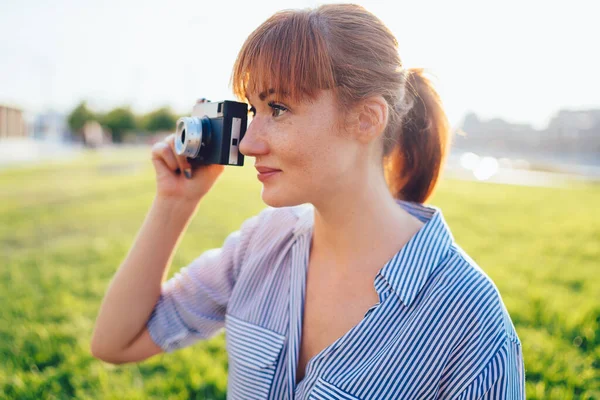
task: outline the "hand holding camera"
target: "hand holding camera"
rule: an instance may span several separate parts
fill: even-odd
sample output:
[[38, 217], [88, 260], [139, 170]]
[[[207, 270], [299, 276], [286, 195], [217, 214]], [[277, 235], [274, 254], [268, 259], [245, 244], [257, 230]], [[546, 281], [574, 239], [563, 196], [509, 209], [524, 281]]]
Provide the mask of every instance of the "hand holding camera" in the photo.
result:
[[199, 201], [210, 189], [223, 171], [225, 165], [243, 166], [244, 156], [239, 151], [239, 142], [243, 139], [247, 126], [248, 104], [232, 101], [221, 102], [202, 102], [195, 105], [191, 117], [183, 117], [178, 120], [176, 126], [176, 133], [168, 136], [165, 140], [154, 145], [152, 152], [152, 160], [156, 171], [157, 183], [157, 196], [163, 198], [188, 200], [194, 202]]
[[157, 197], [166, 199], [177, 200], [182, 200], [192, 202], [197, 202], [208, 192], [224, 169], [224, 165], [209, 165], [199, 166], [192, 169], [192, 165], [188, 161], [186, 156], [178, 155], [175, 150], [175, 146], [176, 134], [171, 134], [164, 140], [155, 144], [152, 149], [152, 161], [156, 172], [157, 192]]

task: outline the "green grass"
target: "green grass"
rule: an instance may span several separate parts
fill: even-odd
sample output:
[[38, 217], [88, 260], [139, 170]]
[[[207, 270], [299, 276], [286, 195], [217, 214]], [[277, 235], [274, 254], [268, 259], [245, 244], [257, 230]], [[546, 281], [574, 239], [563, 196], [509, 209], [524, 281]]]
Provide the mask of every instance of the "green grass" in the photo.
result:
[[[151, 203], [156, 188], [148, 148], [113, 152], [90, 152], [75, 160], [0, 171], [0, 397], [24, 399], [92, 398], [97, 399], [142, 399], [151, 398], [186, 399], [225, 399], [227, 366], [223, 335], [172, 354], [158, 356], [137, 365], [112, 366], [91, 358], [88, 348], [96, 314], [106, 286], [128, 250]], [[444, 180], [431, 203], [441, 207], [457, 241], [492, 278], [501, 292], [524, 346], [528, 399], [600, 399], [600, 187], [579, 185], [566, 188], [534, 188], [448, 180]], [[260, 186], [249, 161], [248, 168], [229, 168], [200, 206], [174, 258], [171, 274], [207, 249], [220, 246], [228, 233], [237, 229], [244, 220], [265, 208], [260, 198]]]

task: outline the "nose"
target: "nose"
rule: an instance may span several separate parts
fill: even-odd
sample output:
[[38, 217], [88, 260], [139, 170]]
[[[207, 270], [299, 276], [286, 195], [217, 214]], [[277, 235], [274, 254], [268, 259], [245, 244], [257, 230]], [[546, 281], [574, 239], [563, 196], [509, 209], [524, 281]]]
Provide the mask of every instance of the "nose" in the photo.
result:
[[244, 136], [239, 145], [239, 151], [245, 156], [256, 157], [264, 155], [268, 153], [269, 151], [268, 145], [264, 139], [263, 135], [260, 134], [261, 129], [260, 124], [260, 120], [255, 117], [249, 125]]

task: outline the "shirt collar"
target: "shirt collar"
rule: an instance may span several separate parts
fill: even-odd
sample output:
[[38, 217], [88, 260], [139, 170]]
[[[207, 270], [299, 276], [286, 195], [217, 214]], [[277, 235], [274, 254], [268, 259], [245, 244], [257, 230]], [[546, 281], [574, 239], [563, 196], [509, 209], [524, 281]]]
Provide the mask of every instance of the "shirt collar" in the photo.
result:
[[[375, 280], [375, 287], [381, 299], [388, 287], [393, 290], [403, 303], [408, 306], [412, 303], [423, 287], [432, 273], [447, 255], [454, 240], [451, 232], [439, 208], [435, 206], [401, 200], [396, 200], [399, 206], [416, 218], [424, 223], [420, 230], [387, 262], [379, 272]], [[308, 203], [298, 207], [293, 207], [298, 219], [294, 229], [294, 236], [308, 234], [311, 230], [314, 220], [314, 207]]]
[[308, 234], [311, 229], [314, 222], [314, 207], [311, 203], [307, 203], [291, 208], [291, 209], [295, 214], [298, 218], [293, 230], [294, 237], [301, 235]]
[[439, 208], [434, 206], [411, 202], [397, 200], [398, 204], [415, 217], [425, 223], [421, 228], [378, 273], [397, 295], [406, 306], [410, 306], [421, 290], [434, 270], [438, 267], [448, 254], [454, 240], [450, 230]]

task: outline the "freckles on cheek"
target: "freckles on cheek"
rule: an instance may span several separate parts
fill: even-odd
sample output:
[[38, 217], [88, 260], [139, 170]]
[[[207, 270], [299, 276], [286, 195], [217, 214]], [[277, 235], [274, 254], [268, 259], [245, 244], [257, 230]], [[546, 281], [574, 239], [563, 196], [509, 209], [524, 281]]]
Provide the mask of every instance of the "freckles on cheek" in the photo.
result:
[[331, 162], [333, 162], [331, 155], [330, 143], [314, 140], [303, 145], [303, 149], [299, 154], [297, 161], [296, 173], [299, 174], [298, 181], [312, 188], [321, 188], [323, 185], [328, 186], [331, 182], [332, 178], [331, 174], [332, 170]]
[[281, 160], [287, 167], [293, 169], [290, 172], [297, 176], [298, 181], [309, 181], [323, 175], [334, 151], [332, 142], [328, 139], [327, 135], [331, 134], [329, 124], [331, 123], [330, 118], [325, 116], [320, 112], [311, 112], [294, 119], [293, 123], [286, 127], [286, 134], [280, 137]]
[[292, 172], [295, 174], [305, 174], [309, 172], [313, 163], [314, 152], [317, 149], [310, 143], [301, 141], [290, 145], [287, 149], [286, 154], [288, 155], [286, 165], [292, 167]]

